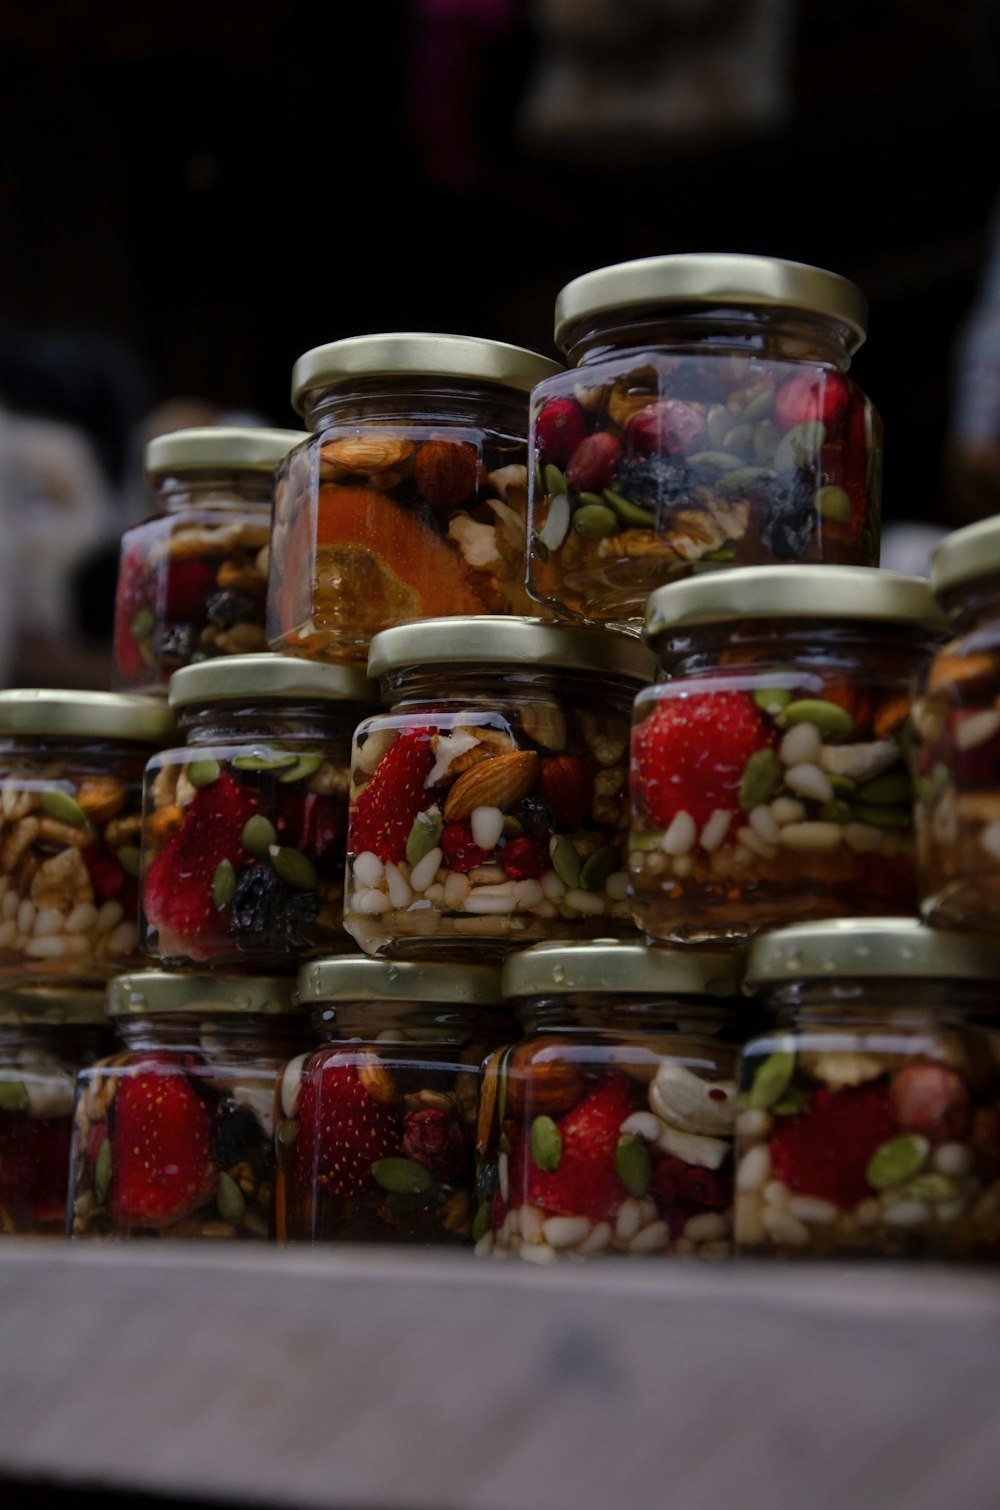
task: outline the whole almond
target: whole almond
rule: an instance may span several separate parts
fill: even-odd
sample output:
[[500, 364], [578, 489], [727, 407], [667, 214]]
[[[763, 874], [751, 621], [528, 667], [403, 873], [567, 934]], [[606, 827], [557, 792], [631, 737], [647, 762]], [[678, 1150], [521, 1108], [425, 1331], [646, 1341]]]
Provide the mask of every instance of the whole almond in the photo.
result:
[[325, 444], [320, 450], [321, 461], [342, 468], [351, 473], [372, 475], [387, 471], [408, 460], [414, 450], [412, 442], [391, 436], [368, 435], [348, 438]]
[[374, 1054], [370, 1053], [363, 1058], [359, 1058], [357, 1062], [358, 1077], [369, 1096], [379, 1104], [387, 1107], [396, 1104], [399, 1099], [399, 1092], [395, 1081], [390, 1073]]
[[516, 803], [532, 789], [538, 776], [539, 758], [534, 751], [520, 751], [495, 757], [479, 763], [461, 775], [449, 791], [444, 807], [444, 817], [447, 822], [468, 818], [477, 807], [486, 806], [504, 808]]

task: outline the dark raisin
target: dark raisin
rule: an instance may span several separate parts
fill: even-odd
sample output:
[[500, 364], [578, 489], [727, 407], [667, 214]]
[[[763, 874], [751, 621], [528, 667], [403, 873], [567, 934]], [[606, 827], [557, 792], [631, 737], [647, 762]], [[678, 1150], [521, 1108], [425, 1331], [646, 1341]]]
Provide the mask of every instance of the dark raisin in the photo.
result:
[[239, 947], [254, 949], [262, 947], [288, 952], [298, 948], [309, 947], [310, 941], [304, 934], [319, 915], [320, 902], [317, 893], [294, 890], [278, 877], [269, 865], [257, 865], [243, 870], [238, 877], [231, 907], [231, 923], [228, 931]]
[[628, 456], [619, 468], [615, 484], [616, 490], [634, 504], [655, 511], [664, 506], [672, 506], [689, 499], [697, 479], [683, 461], [665, 454], [655, 454], [650, 456]]
[[212, 1131], [214, 1161], [219, 1168], [228, 1169], [258, 1153], [265, 1141], [261, 1126], [252, 1110], [231, 1100], [224, 1100], [218, 1106]]
[[762, 494], [756, 496], [754, 501], [762, 510], [760, 533], [762, 545], [777, 558], [783, 560], [799, 559], [808, 546], [816, 527], [815, 478], [811, 469], [803, 468], [788, 476], [781, 476], [772, 480]]
[[499, 1187], [498, 1166], [495, 1160], [480, 1164], [477, 1170], [475, 1186], [476, 1199], [479, 1204], [491, 1202], [494, 1195]]
[[194, 625], [174, 625], [165, 629], [160, 642], [160, 649], [163, 656], [174, 657], [185, 662], [192, 657], [198, 642], [198, 631]]
[[222, 590], [211, 595], [206, 602], [206, 613], [209, 621], [220, 629], [228, 629], [239, 623], [254, 622], [258, 619], [260, 610], [257, 602], [247, 594], [229, 590]]

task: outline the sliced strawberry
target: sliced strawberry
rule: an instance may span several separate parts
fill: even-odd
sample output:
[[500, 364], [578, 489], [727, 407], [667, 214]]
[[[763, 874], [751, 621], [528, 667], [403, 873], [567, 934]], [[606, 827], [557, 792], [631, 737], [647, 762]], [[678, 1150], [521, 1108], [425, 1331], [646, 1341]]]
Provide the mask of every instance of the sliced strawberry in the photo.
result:
[[866, 1179], [867, 1166], [875, 1150], [899, 1131], [886, 1084], [876, 1083], [834, 1091], [826, 1087], [816, 1090], [803, 1112], [776, 1119], [777, 1127], [770, 1144], [772, 1172], [796, 1193], [820, 1197], [848, 1210], [872, 1194]]
[[115, 1099], [111, 1143], [112, 1184], [110, 1194], [110, 1213], [115, 1226], [161, 1228], [186, 1217], [213, 1197], [217, 1175], [211, 1159], [211, 1116], [205, 1103], [176, 1065], [168, 1065], [162, 1058], [150, 1057], [132, 1068], [122, 1080]]
[[455, 1179], [470, 1169], [470, 1152], [454, 1117], [442, 1110], [427, 1108], [408, 1114], [404, 1119], [403, 1150], [406, 1156], [425, 1167], [437, 1178], [444, 1181]]
[[451, 870], [458, 873], [466, 873], [487, 860], [490, 853], [476, 845], [472, 837], [471, 826], [467, 820], [453, 822], [445, 826], [439, 840], [439, 844]]
[[148, 868], [143, 887], [143, 906], [148, 924], [155, 929], [169, 929], [180, 939], [196, 938], [219, 920], [212, 896], [212, 883], [218, 865], [227, 858], [237, 869], [248, 857], [242, 846], [242, 830], [256, 807], [256, 793], [241, 787], [227, 770], [208, 786], [199, 789], [186, 808], [183, 824]]
[[770, 726], [747, 694], [739, 691], [699, 693], [664, 699], [632, 733], [632, 777], [638, 799], [659, 827], [667, 828], [679, 812], [688, 812], [700, 831], [715, 809], [737, 810], [740, 784], [749, 756], [773, 743]]
[[546, 839], [537, 835], [523, 835], [508, 841], [502, 849], [499, 856], [501, 865], [506, 875], [514, 880], [527, 879], [537, 879], [551, 868], [548, 844]]
[[828, 432], [836, 428], [846, 411], [850, 397], [850, 389], [847, 382], [838, 372], [799, 372], [778, 389], [775, 396], [775, 421], [779, 430], [786, 431], [801, 423], [818, 420], [826, 426]]
[[350, 817], [348, 843], [354, 855], [372, 851], [385, 863], [398, 863], [405, 855], [407, 841], [414, 819], [427, 799], [424, 784], [434, 764], [434, 753], [430, 742], [434, 730], [418, 728], [402, 733], [394, 742], [378, 766], [371, 780], [355, 800]]
[[168, 623], [188, 623], [201, 618], [207, 598], [216, 589], [216, 575], [205, 563], [196, 559], [171, 561], [167, 568], [164, 593], [164, 616]]
[[562, 1215], [584, 1215], [594, 1221], [613, 1216], [628, 1193], [617, 1174], [615, 1154], [622, 1123], [634, 1110], [629, 1081], [618, 1071], [606, 1071], [578, 1103], [556, 1123], [561, 1137], [561, 1153], [557, 1170], [540, 1170], [531, 1157], [530, 1127], [526, 1127], [514, 1154], [512, 1180], [521, 1188], [523, 1200]]
[[379, 1190], [370, 1169], [377, 1160], [400, 1152], [401, 1133], [398, 1114], [369, 1096], [353, 1064], [338, 1062], [338, 1050], [313, 1058], [302, 1077], [295, 1148], [296, 1178], [301, 1192], [316, 1187], [332, 1196], [351, 1197]]

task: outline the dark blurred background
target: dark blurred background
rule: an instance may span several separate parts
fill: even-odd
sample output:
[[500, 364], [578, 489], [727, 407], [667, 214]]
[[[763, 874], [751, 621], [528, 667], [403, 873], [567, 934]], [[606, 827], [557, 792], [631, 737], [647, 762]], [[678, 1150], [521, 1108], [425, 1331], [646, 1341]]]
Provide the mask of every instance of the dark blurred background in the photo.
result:
[[70, 576], [66, 609], [102, 654], [113, 536], [143, 511], [137, 456], [160, 405], [182, 398], [286, 426], [291, 363], [308, 346], [365, 330], [426, 328], [490, 335], [551, 352], [552, 300], [567, 278], [609, 261], [673, 250], [745, 250], [817, 263], [856, 278], [871, 298], [871, 335], [853, 368], [886, 419], [885, 505], [887, 517], [955, 523], [967, 508], [955, 479], [968, 461], [955, 425], [954, 346], [989, 269], [989, 226], [1000, 184], [1000, 6], [980, 0], [370, 0], [362, 5], [245, 1], [239, 6], [180, 0], [167, 7], [24, 0], [0, 8], [0, 404], [11, 414], [68, 422], [84, 433], [107, 489]]

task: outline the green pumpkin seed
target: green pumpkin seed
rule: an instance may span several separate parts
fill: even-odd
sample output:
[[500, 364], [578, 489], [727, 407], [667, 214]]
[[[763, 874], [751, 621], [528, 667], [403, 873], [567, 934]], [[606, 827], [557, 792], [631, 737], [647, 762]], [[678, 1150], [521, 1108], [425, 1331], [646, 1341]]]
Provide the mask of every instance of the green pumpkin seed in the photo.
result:
[[846, 710], [833, 702], [817, 699], [800, 699], [789, 704], [785, 709], [784, 720], [786, 727], [793, 727], [798, 724], [807, 722], [814, 724], [825, 742], [837, 743], [847, 739], [854, 730], [854, 720]]
[[759, 709], [769, 715], [774, 716], [783, 711], [791, 700], [791, 691], [784, 687], [762, 687], [753, 692], [752, 697], [755, 704]]
[[930, 1204], [942, 1203], [953, 1200], [961, 1194], [961, 1186], [958, 1181], [939, 1173], [930, 1171], [919, 1174], [906, 1188], [906, 1194]]
[[937, 762], [927, 776], [918, 776], [915, 783], [915, 794], [919, 801], [928, 806], [933, 805], [948, 787], [950, 779], [948, 768], [943, 762]]
[[615, 1152], [615, 1163], [619, 1178], [631, 1196], [641, 1199], [647, 1195], [651, 1184], [652, 1162], [648, 1147], [642, 1138], [627, 1133], [618, 1139]]
[[141, 852], [138, 846], [126, 845], [116, 851], [116, 857], [126, 874], [134, 878], [139, 876], [141, 861]]
[[879, 565], [880, 553], [880, 540], [873, 530], [867, 527], [862, 532], [860, 539], [860, 546], [863, 560], [862, 564], [875, 567]]
[[814, 496], [815, 508], [822, 518], [839, 523], [850, 524], [853, 516], [850, 498], [845, 489], [834, 485], [826, 485], [819, 488]]
[[615, 533], [618, 527], [618, 517], [614, 510], [602, 503], [596, 505], [588, 504], [578, 509], [573, 515], [572, 528], [583, 538], [589, 540], [599, 540]]
[[441, 1204], [448, 1199], [448, 1193], [439, 1187], [433, 1187], [429, 1190], [421, 1193], [409, 1192], [391, 1192], [386, 1195], [383, 1204], [383, 1210], [388, 1216], [403, 1220]]
[[263, 814], [255, 814], [246, 822], [241, 835], [241, 843], [248, 853], [259, 859], [265, 858], [271, 845], [277, 844], [278, 835], [273, 825]]
[[606, 503], [610, 505], [620, 519], [624, 522], [640, 528], [651, 528], [655, 526], [655, 516], [652, 512], [633, 503], [615, 490], [609, 488], [604, 490], [603, 497]]
[[104, 1204], [99, 1204], [92, 1207], [89, 1213], [87, 1220], [91, 1223], [108, 1215], [108, 1207]]
[[540, 461], [536, 457], [533, 470], [533, 475], [535, 487], [538, 496], [543, 495], [545, 490], [543, 473]]
[[772, 479], [775, 474], [768, 468], [760, 466], [745, 466], [721, 475], [716, 484], [717, 491], [729, 495], [741, 495]]
[[237, 1227], [242, 1226], [246, 1213], [246, 1203], [242, 1192], [236, 1182], [225, 1171], [220, 1171], [218, 1178], [217, 1207], [220, 1217], [225, 1221]]
[[914, 1134], [904, 1134], [891, 1139], [879, 1147], [872, 1156], [866, 1169], [866, 1181], [873, 1189], [880, 1190], [892, 1188], [910, 1180], [920, 1172], [928, 1157], [930, 1145], [925, 1137]]
[[306, 779], [314, 775], [323, 763], [323, 754], [314, 752], [304, 752], [299, 756], [294, 765], [283, 771], [279, 778], [280, 783], [291, 783]]
[[777, 471], [781, 473], [790, 472], [807, 465], [817, 457], [826, 440], [826, 427], [821, 421], [810, 420], [797, 425], [788, 430], [782, 438], [775, 453], [774, 464]]
[[741, 414], [740, 418], [744, 422], [768, 421], [774, 413], [774, 393], [772, 388], [765, 388], [747, 403]]
[[851, 778], [843, 774], [827, 772], [827, 778], [834, 792], [837, 797], [852, 797], [856, 792], [856, 782]]
[[530, 1133], [530, 1148], [532, 1160], [539, 1169], [549, 1172], [554, 1172], [559, 1169], [562, 1153], [562, 1143], [560, 1131], [551, 1117], [542, 1115], [533, 1120]]
[[0, 1111], [9, 1112], [17, 1112], [23, 1110], [28, 1104], [28, 1096], [26, 1088], [23, 1082], [16, 1080], [5, 1080], [0, 1082]]
[[433, 1186], [435, 1182], [429, 1170], [419, 1163], [402, 1157], [392, 1156], [377, 1160], [371, 1167], [372, 1175], [381, 1188], [392, 1193], [415, 1195], [427, 1193]]
[[733, 427], [724, 438], [722, 449], [726, 452], [730, 452], [739, 455], [749, 455], [752, 451], [754, 440], [754, 428], [752, 424], [741, 422]]
[[608, 878], [619, 867], [619, 852], [617, 847], [608, 845], [598, 850], [585, 861], [580, 871], [580, 883], [586, 891], [600, 891]]
[[254, 772], [273, 771], [285, 769], [297, 763], [299, 757], [294, 752], [273, 748], [258, 747], [248, 754], [235, 757], [231, 763], [236, 769]]
[[219, 911], [224, 911], [231, 903], [234, 896], [236, 883], [234, 867], [228, 859], [223, 859], [217, 866], [213, 876], [211, 891], [214, 906]]
[[792, 1087], [769, 1108], [773, 1115], [782, 1116], [796, 1115], [806, 1109], [808, 1102], [808, 1098], [802, 1090], [796, 1087]]
[[762, 749], [750, 756], [744, 769], [739, 791], [739, 801], [743, 810], [747, 812], [767, 801], [779, 790], [784, 777], [784, 767], [776, 751], [769, 749]]
[[580, 857], [571, 839], [566, 836], [554, 836], [550, 841], [550, 857], [556, 873], [566, 886], [571, 889], [579, 886], [581, 875], [581, 862]]
[[149, 608], [142, 608], [134, 617], [130, 627], [130, 633], [135, 640], [145, 640], [152, 632], [155, 626], [155, 616]]
[[788, 1089], [795, 1072], [796, 1063], [795, 1054], [779, 1051], [769, 1055], [755, 1070], [748, 1096], [749, 1108], [760, 1110], [768, 1110], [782, 1099]]
[[281, 1122], [278, 1127], [276, 1136], [279, 1143], [285, 1147], [290, 1147], [296, 1140], [298, 1133], [298, 1121], [293, 1119], [288, 1119]]
[[66, 792], [58, 788], [48, 788], [42, 791], [40, 800], [43, 811], [54, 819], [70, 826], [79, 828], [86, 827], [88, 823], [87, 815], [77, 801]]
[[912, 806], [900, 807], [859, 803], [852, 803], [852, 817], [857, 821], [877, 828], [898, 829], [910, 828], [913, 821]]
[[852, 821], [853, 815], [851, 806], [845, 800], [836, 800], [832, 802], [823, 804], [820, 810], [820, 820], [833, 823], [843, 826]]
[[707, 435], [712, 447], [721, 450], [725, 436], [733, 425], [733, 416], [723, 404], [714, 404], [709, 408], [706, 418]]
[[704, 472], [726, 473], [744, 467], [745, 459], [738, 454], [721, 449], [699, 452], [691, 455], [687, 458], [689, 466]]
[[188, 765], [185, 773], [190, 784], [198, 790], [209, 786], [218, 780], [222, 769], [215, 759], [203, 759], [192, 762]]
[[483, 1202], [479, 1207], [473, 1220], [471, 1234], [473, 1241], [478, 1242], [490, 1228], [490, 1206], [488, 1202]]
[[860, 801], [874, 803], [878, 805], [910, 802], [913, 796], [912, 784], [907, 773], [900, 771], [883, 775], [866, 783], [859, 788], [857, 795]]
[[559, 468], [551, 464], [545, 464], [543, 471], [545, 491], [550, 497], [567, 494], [567, 483], [564, 475]]
[[701, 557], [702, 562], [724, 562], [732, 560], [737, 555], [738, 543], [732, 542], [712, 551], [706, 553]]
[[755, 425], [753, 450], [755, 458], [760, 465], [772, 465], [780, 439], [780, 433], [772, 420], [764, 419]]
[[506, 839], [510, 839], [522, 836], [524, 832], [523, 826], [519, 820], [512, 815], [505, 815], [503, 821], [502, 836]]
[[544, 564], [548, 563], [550, 556], [549, 550], [542, 540], [537, 530], [532, 532], [531, 540], [534, 551], [540, 561]]
[[147, 667], [153, 667], [155, 658], [148, 640], [140, 640], [137, 647], [139, 651], [140, 657]]
[[662, 846], [662, 841], [664, 836], [662, 831], [650, 832], [631, 831], [628, 845], [630, 852], [640, 852], [647, 853], [659, 850]]
[[443, 827], [442, 815], [439, 806], [435, 805], [416, 815], [407, 839], [405, 852], [408, 863], [413, 867], [437, 846]]
[[579, 504], [594, 507], [606, 507], [605, 502], [603, 498], [600, 494], [589, 491], [583, 491], [578, 496]]
[[102, 1204], [107, 1198], [111, 1184], [113, 1170], [111, 1145], [109, 1140], [106, 1136], [100, 1146], [95, 1163], [94, 1172], [94, 1190], [97, 1201]]
[[316, 890], [318, 886], [318, 875], [313, 861], [303, 853], [291, 847], [286, 846], [270, 845], [268, 851], [272, 865], [277, 875], [290, 886], [297, 890], [306, 891]]

